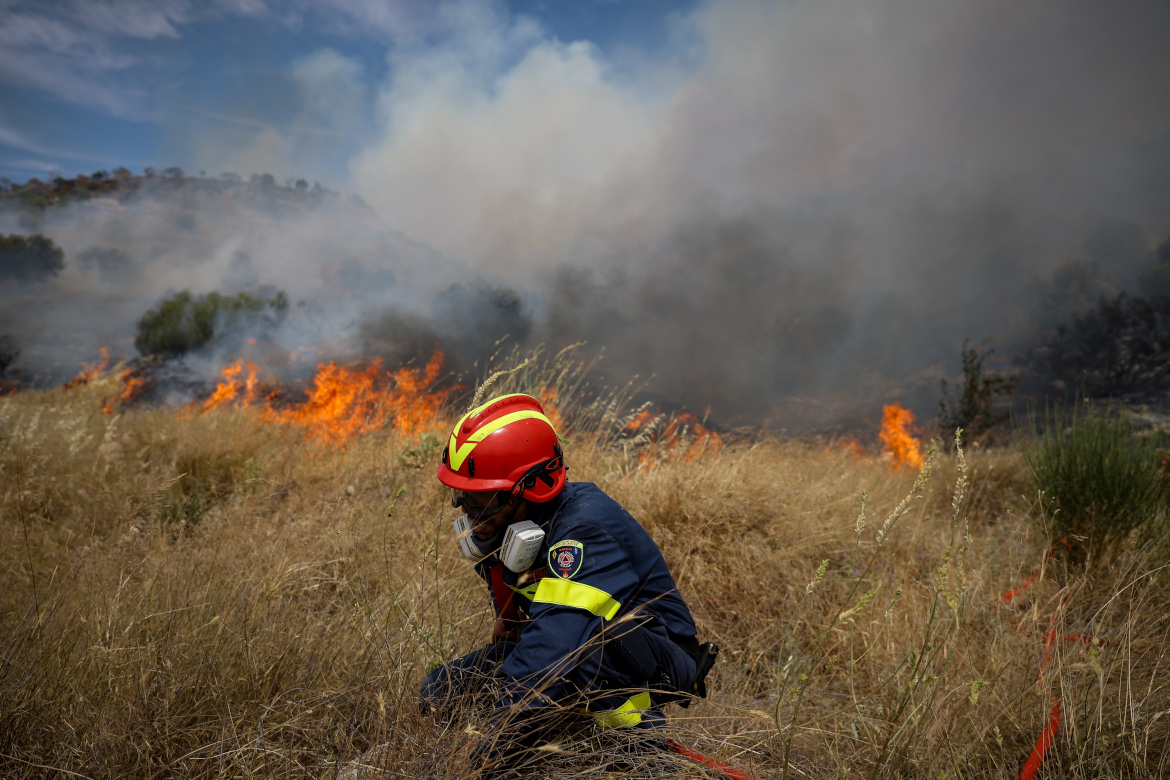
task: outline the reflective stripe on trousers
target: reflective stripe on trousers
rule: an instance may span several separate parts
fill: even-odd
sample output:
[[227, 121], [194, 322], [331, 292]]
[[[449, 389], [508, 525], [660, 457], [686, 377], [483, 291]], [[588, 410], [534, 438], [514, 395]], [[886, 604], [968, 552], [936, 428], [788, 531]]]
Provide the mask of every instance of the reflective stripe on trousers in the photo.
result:
[[600, 726], [612, 728], [620, 728], [637, 726], [642, 722], [643, 712], [650, 709], [654, 706], [651, 699], [649, 691], [643, 691], [632, 696], [620, 706], [612, 710], [594, 713], [586, 709], [580, 712], [589, 715], [595, 719]]

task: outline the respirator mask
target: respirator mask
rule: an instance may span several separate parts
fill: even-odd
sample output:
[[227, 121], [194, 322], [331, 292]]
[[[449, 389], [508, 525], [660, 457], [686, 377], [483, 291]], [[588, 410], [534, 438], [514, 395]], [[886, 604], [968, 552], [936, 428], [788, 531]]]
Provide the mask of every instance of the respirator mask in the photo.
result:
[[462, 553], [474, 563], [495, 554], [508, 569], [517, 573], [525, 572], [540, 555], [543, 549], [544, 531], [533, 522], [527, 520], [511, 524], [488, 539], [479, 539], [474, 533], [474, 522], [495, 516], [511, 504], [505, 493], [503, 497], [497, 494], [495, 502], [488, 504], [480, 503], [463, 491], [452, 491], [452, 505], [467, 512], [454, 521], [454, 528]]
[[506, 568], [516, 573], [523, 573], [535, 562], [542, 552], [545, 533], [538, 525], [531, 521], [525, 520], [508, 526], [489, 539], [481, 540], [474, 535], [473, 522], [466, 514], [454, 520], [454, 527], [461, 551], [471, 562], [478, 562], [490, 556], [494, 553]]

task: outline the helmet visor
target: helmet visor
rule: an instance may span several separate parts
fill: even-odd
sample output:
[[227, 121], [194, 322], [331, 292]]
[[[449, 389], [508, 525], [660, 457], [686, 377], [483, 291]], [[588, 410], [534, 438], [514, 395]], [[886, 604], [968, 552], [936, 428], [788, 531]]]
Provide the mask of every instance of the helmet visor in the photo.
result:
[[475, 520], [482, 520], [493, 516], [504, 510], [508, 505], [508, 495], [505, 491], [493, 492], [475, 492], [459, 490], [452, 490], [451, 501], [453, 507], [462, 508], [469, 518]]

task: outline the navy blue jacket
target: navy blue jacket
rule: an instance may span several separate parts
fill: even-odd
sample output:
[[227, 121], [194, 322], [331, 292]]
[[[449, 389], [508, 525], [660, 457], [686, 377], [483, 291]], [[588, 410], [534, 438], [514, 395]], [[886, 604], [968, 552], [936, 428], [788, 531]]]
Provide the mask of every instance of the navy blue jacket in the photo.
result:
[[[523, 703], [534, 708], [560, 698], [568, 681], [595, 680], [602, 657], [597, 643], [585, 646], [604, 624], [634, 610], [656, 616], [669, 632], [680, 637], [695, 637], [695, 624], [656, 543], [630, 514], [592, 483], [568, 483], [558, 497], [544, 504], [530, 504], [528, 518], [544, 529], [546, 549], [528, 571], [518, 574], [503, 569], [504, 583], [510, 588], [526, 618], [518, 643], [503, 663], [504, 681], [500, 688], [500, 705]], [[476, 570], [490, 584], [491, 559], [477, 563]]]

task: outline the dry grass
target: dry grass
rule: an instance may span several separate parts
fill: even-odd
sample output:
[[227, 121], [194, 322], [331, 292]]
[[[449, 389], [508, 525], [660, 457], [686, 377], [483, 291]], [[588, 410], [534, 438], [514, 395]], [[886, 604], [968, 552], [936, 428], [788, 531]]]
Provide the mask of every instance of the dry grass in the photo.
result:
[[[99, 413], [102, 400], [115, 392], [108, 379], [66, 391], [28, 392], [0, 399], [0, 560], [6, 585], [0, 599], [0, 774], [10, 777], [334, 777], [342, 765], [377, 745], [391, 776], [447, 777], [464, 723], [435, 721], [416, 712], [416, 688], [429, 667], [482, 644], [490, 631], [486, 596], [450, 534], [451, 511], [433, 475], [436, 438], [403, 439], [390, 429], [337, 451], [305, 440], [295, 429], [261, 425], [246, 411], [185, 418], [167, 410], [132, 410], [114, 419]], [[711, 680], [712, 699], [671, 712], [671, 731], [710, 755], [761, 777], [1000, 777], [1017, 774], [1051, 710], [1050, 689], [1062, 697], [1064, 721], [1044, 768], [1050, 777], [1146, 777], [1163, 773], [1170, 707], [1165, 573], [1141, 550], [1129, 548], [1091, 571], [1070, 570], [1059, 556], [1048, 561], [1042, 580], [1007, 606], [998, 599], [1040, 565], [1048, 548], [1015, 450], [970, 452], [969, 481], [957, 514], [951, 507], [959, 471], [953, 456], [936, 457], [934, 474], [879, 547], [875, 535], [916, 479], [818, 442], [773, 439], [734, 441], [687, 459], [622, 442], [618, 404], [595, 406], [569, 434], [570, 478], [596, 482], [629, 508], [659, 542], [706, 638], [725, 648]], [[531, 774], [546, 777], [709, 777], [691, 763], [624, 746], [629, 734], [597, 734], [585, 728], [539, 756]], [[525, 369], [502, 389], [559, 387], [563, 414], [572, 417], [577, 374]], [[1107, 644], [1057, 641], [1038, 681], [1049, 628], [1060, 636], [1086, 633]], [[856, 534], [863, 490], [869, 497], [862, 534]]]

